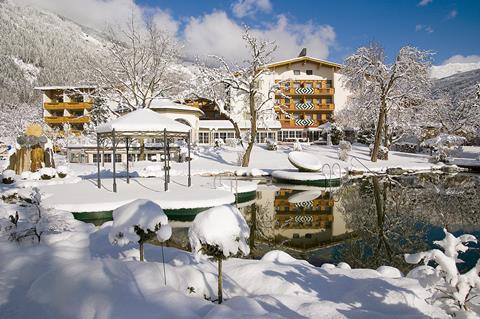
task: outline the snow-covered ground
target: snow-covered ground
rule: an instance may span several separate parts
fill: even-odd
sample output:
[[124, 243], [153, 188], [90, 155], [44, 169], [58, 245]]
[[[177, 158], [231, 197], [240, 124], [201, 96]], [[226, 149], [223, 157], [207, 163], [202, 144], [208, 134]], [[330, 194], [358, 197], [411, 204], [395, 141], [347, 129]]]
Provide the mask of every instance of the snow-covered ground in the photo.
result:
[[137, 261], [138, 251], [135, 244], [130, 244], [123, 247], [110, 245], [108, 238], [112, 223], [105, 224], [98, 230], [76, 221], [71, 221], [70, 231], [43, 236], [41, 245], [27, 246], [4, 242], [0, 242], [0, 313], [2, 318], [127, 318], [156, 316], [166, 318], [385, 318], [448, 318], [443, 311], [426, 303], [427, 293], [417, 280], [404, 278], [391, 278], [377, 271], [365, 269], [317, 268], [304, 261], [296, 260], [281, 252], [271, 252], [263, 260], [230, 259], [224, 262], [224, 296], [226, 300], [221, 306], [208, 300], [216, 298], [216, 266], [204, 258], [197, 259], [190, 253], [170, 248], [164, 249], [167, 286], [164, 285], [161, 247], [147, 245], [145, 252], [148, 262]]
[[[195, 256], [189, 252], [146, 244], [145, 249], [146, 262], [138, 262], [138, 243], [130, 243], [121, 247], [110, 243], [108, 236], [112, 229], [112, 222], [107, 222], [99, 228], [74, 220], [70, 213], [48, 208], [49, 201], [74, 194], [78, 199], [66, 199], [64, 208], [73, 211], [83, 205], [107, 205], [115, 194], [107, 190], [111, 186], [110, 171], [102, 171], [104, 190], [95, 189], [96, 165], [70, 164], [70, 175], [63, 179], [56, 177], [48, 181], [21, 180], [12, 186], [0, 185], [2, 191], [18, 187], [28, 187], [22, 191], [21, 197], [28, 196], [29, 187], [38, 185], [43, 195], [40, 212], [35, 205], [22, 203], [20, 199], [0, 199], [0, 318], [126, 318], [155, 316], [169, 318], [449, 318], [443, 310], [426, 302], [433, 294], [417, 279], [404, 277], [398, 270], [386, 267], [377, 270], [365, 269], [351, 269], [345, 263], [315, 267], [305, 261], [297, 260], [280, 251], [271, 251], [260, 260], [231, 258], [223, 262], [224, 302], [221, 306], [212, 301], [217, 297], [217, 269], [215, 263], [203, 256]], [[418, 170], [429, 170], [439, 166], [429, 163], [427, 155], [391, 152], [389, 161], [368, 162], [368, 147], [354, 145], [351, 153], [357, 159], [346, 162], [339, 161], [337, 147], [307, 146], [303, 150], [312, 154], [322, 163], [338, 163], [345, 170], [355, 169], [383, 171], [390, 167]], [[195, 174], [237, 171], [237, 150], [225, 148], [199, 150], [191, 166]], [[279, 169], [294, 169], [288, 160], [289, 146], [280, 146], [278, 151], [269, 151], [260, 146], [255, 146], [249, 172], [271, 171]], [[169, 196], [155, 188], [163, 188], [162, 179], [158, 178], [132, 178], [130, 187], [120, 178], [119, 190], [120, 198], [130, 201], [149, 192], [156, 193], [159, 204]], [[21, 233], [36, 219], [37, 210], [42, 214], [36, 231], [42, 236], [39, 244], [31, 233], [32, 240], [12, 241], [11, 231]], [[173, 163], [171, 190], [184, 188], [187, 163]], [[193, 199], [210, 201], [207, 193], [197, 193], [197, 188], [193, 188], [175, 201]], [[193, 185], [212, 185], [213, 178], [196, 176]], [[143, 162], [133, 164], [133, 173], [155, 164]], [[89, 204], [88, 193], [94, 191], [98, 200]], [[17, 210], [20, 214], [16, 227], [11, 222]], [[228, 189], [230, 185], [224, 181], [224, 192], [233, 198]], [[162, 250], [165, 255], [165, 278], [162, 261]], [[257, 185], [244, 184], [244, 191]], [[135, 189], [139, 184], [144, 188], [139, 194]]]

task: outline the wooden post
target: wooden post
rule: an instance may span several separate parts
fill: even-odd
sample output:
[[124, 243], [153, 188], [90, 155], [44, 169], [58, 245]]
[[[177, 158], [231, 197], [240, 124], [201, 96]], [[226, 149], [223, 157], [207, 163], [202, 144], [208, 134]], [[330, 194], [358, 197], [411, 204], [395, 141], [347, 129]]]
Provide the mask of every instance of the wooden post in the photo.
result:
[[101, 188], [101, 184], [100, 169], [100, 143], [98, 133], [97, 134], [97, 154], [96, 152], [97, 158], [97, 187], [100, 188]]
[[130, 181], [129, 176], [129, 139], [127, 136], [125, 143], [126, 141], [126, 165], [127, 179], [127, 183], [128, 185]]
[[170, 182], [170, 152], [171, 154], [170, 148], [170, 144], [168, 140], [167, 141], [167, 180], [169, 184]]
[[116, 144], [115, 129], [113, 129], [112, 132], [112, 148], [113, 174], [113, 192], [117, 192], [116, 177]]
[[167, 140], [166, 133], [166, 129], [164, 129], [163, 147], [164, 153], [163, 151], [164, 163], [164, 190], [167, 191], [168, 189], [167, 172], [167, 160], [166, 153], [167, 151], [166, 146]]
[[191, 146], [190, 147], [191, 139], [191, 130], [190, 130], [187, 138], [188, 142], [188, 159], [187, 157], [188, 165], [188, 187], [192, 186], [191, 185], [191, 161], [190, 156], [191, 156], [190, 152]]

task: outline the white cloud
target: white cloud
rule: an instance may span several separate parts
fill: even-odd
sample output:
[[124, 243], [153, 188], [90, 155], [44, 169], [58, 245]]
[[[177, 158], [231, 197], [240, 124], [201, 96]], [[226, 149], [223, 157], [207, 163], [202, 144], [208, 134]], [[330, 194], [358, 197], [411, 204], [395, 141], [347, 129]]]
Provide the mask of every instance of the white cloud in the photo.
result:
[[415, 30], [416, 32], [423, 31], [427, 33], [433, 33], [434, 31], [432, 27], [428, 25], [417, 24], [415, 27]]
[[120, 25], [130, 20], [132, 16], [136, 19], [141, 20], [147, 15], [152, 18], [153, 21], [161, 26], [166, 30], [170, 32], [176, 32], [178, 29], [178, 23], [165, 11], [155, 8], [150, 8], [139, 6], [132, 0], [32, 0], [13, 0], [15, 4], [26, 6], [33, 6], [47, 10], [63, 16], [80, 24], [86, 26], [99, 30], [103, 30], [110, 25]]
[[421, 0], [418, 4], [418, 6], [424, 6], [428, 5], [428, 4], [433, 2], [433, 0]]
[[454, 19], [458, 14], [457, 10], [456, 9], [452, 9], [454, 10], [451, 10], [448, 14], [446, 18], [447, 20], [452, 19]]
[[[248, 53], [242, 38], [243, 27], [228, 17], [226, 13], [222, 11], [217, 11], [197, 18], [192, 17], [187, 24], [184, 33], [185, 45], [187, 49], [187, 55], [191, 58], [195, 56], [204, 56], [212, 54], [219, 55], [224, 57], [231, 61], [239, 61], [247, 57]], [[275, 59], [282, 59], [296, 57], [302, 48], [306, 46], [308, 55], [326, 60], [329, 54], [330, 47], [335, 44], [336, 35], [333, 27], [326, 25], [317, 25], [310, 22], [303, 24], [291, 24], [285, 16], [280, 15], [273, 24], [267, 25], [260, 29], [251, 29], [252, 34], [263, 39], [276, 41], [278, 48], [275, 54]]]
[[454, 55], [443, 62], [442, 64], [457, 63], [480, 63], [480, 55], [470, 55], [466, 56], [460, 55]]
[[241, 18], [246, 16], [250, 16], [254, 15], [257, 11], [269, 12], [273, 9], [270, 0], [239, 0], [232, 5], [232, 11], [235, 16]]

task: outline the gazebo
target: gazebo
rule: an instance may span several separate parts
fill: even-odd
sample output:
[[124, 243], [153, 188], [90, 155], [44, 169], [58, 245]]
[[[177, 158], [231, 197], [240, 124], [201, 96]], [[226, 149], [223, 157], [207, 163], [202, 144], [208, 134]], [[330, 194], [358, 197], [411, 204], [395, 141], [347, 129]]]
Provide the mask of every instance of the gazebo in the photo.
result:
[[149, 109], [138, 109], [97, 127], [97, 186], [101, 189], [100, 164], [100, 140], [110, 139], [112, 144], [113, 183], [113, 191], [117, 192], [116, 177], [116, 151], [119, 142], [124, 141], [127, 157], [126, 165], [127, 177], [127, 183], [130, 183], [129, 170], [129, 146], [132, 140], [136, 139], [155, 138], [159, 138], [163, 139], [163, 152], [165, 179], [164, 184], [165, 191], [167, 191], [170, 178], [169, 172], [170, 168], [170, 149], [169, 145], [170, 141], [176, 138], [183, 138], [187, 141], [188, 149], [188, 186], [191, 187], [191, 172], [190, 153], [191, 131], [190, 126], [178, 122]]

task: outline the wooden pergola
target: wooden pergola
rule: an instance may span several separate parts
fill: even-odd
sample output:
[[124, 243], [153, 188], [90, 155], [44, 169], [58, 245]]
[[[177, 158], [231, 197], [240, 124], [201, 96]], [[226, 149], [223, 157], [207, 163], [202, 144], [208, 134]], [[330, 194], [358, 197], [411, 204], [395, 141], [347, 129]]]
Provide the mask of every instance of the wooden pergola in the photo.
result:
[[97, 186], [101, 189], [100, 162], [100, 141], [110, 140], [112, 144], [113, 191], [117, 193], [116, 172], [116, 153], [119, 143], [125, 141], [126, 157], [127, 184], [130, 182], [129, 169], [129, 153], [130, 143], [134, 140], [143, 140], [148, 138], [163, 139], [163, 154], [165, 178], [164, 179], [164, 190], [167, 191], [170, 180], [170, 142], [176, 139], [186, 139], [188, 150], [188, 187], [191, 187], [191, 158], [190, 154], [191, 146], [191, 127], [165, 117], [149, 109], [140, 109], [122, 116], [110, 122], [98, 126], [97, 131]]

